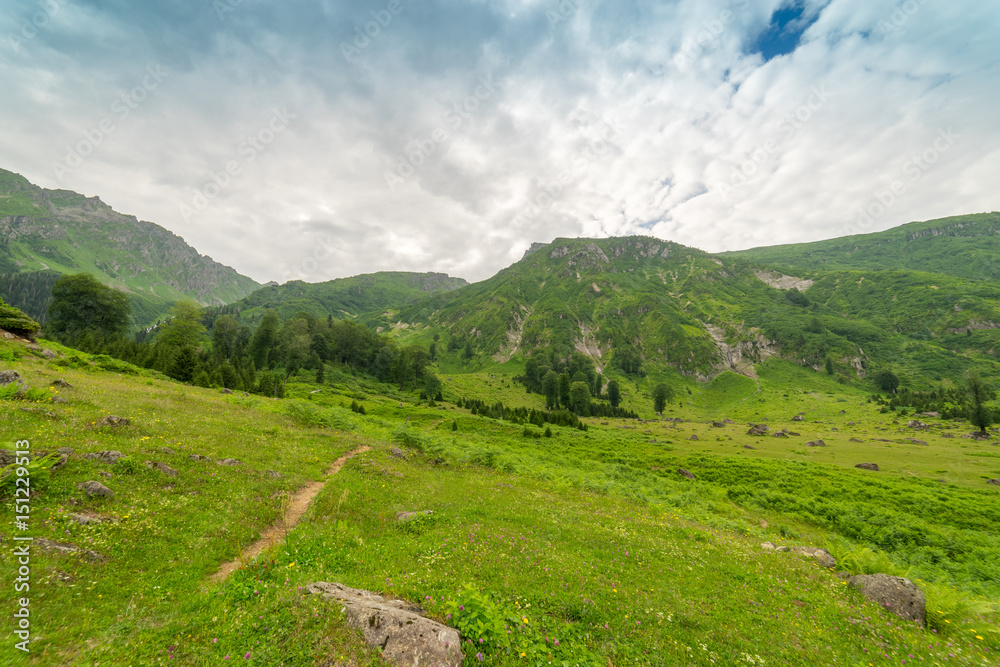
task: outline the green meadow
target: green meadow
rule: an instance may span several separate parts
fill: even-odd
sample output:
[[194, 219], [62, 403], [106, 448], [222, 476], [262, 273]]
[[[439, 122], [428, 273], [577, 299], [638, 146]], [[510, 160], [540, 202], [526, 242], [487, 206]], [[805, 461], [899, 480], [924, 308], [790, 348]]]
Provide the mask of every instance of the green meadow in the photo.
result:
[[[333, 581], [416, 602], [429, 616], [460, 629], [466, 665], [995, 665], [1000, 647], [1000, 488], [984, 482], [1000, 476], [1000, 449], [993, 440], [970, 439], [970, 425], [920, 416], [928, 430], [907, 427], [908, 416], [881, 413], [865, 392], [777, 359], [758, 365], [757, 380], [725, 372], [708, 383], [680, 382], [663, 420], [653, 419], [649, 382], [623, 383], [623, 400], [642, 420], [586, 418], [584, 430], [554, 425], [549, 429], [478, 416], [455, 406], [464, 397], [540, 409], [544, 399], [525, 391], [502, 366], [473, 375], [440, 370], [444, 400], [432, 406], [412, 393], [331, 369], [324, 385], [293, 376], [282, 400], [182, 385], [156, 373], [45, 343], [62, 355], [50, 361], [3, 341], [0, 359], [32, 388], [27, 400], [0, 400], [0, 432], [7, 448], [26, 438], [34, 451], [71, 447], [75, 453], [61, 470], [32, 469], [30, 529], [15, 531], [11, 489], [4, 485], [3, 548], [19, 533], [76, 546], [81, 550], [67, 555], [33, 549], [30, 568], [31, 652], [18, 652], [8, 621], [0, 664], [55, 665], [380, 665], [382, 658], [342, 621], [340, 608], [305, 594], [305, 585]], [[833, 572], [796, 555], [762, 550], [761, 542], [824, 546], [850, 571], [906, 574], [927, 594], [928, 628], [919, 628], [866, 601]], [[220, 583], [210, 577], [281, 516], [292, 494], [307, 482], [327, 479], [300, 523], [278, 544]], [[16, 570], [7, 557], [0, 571], [0, 605], [14, 611]], [[100, 480], [115, 492], [114, 499], [88, 498], [76, 485]], [[750, 422], [797, 434], [786, 437], [746, 435]], [[371, 447], [326, 479], [332, 461], [365, 445]], [[107, 449], [125, 454], [113, 466], [80, 456]], [[108, 414], [129, 418], [128, 426], [100, 425]], [[157, 461], [178, 471], [174, 477], [144, 465]], [[432, 511], [400, 523], [398, 512]], [[879, 472], [856, 469], [859, 462], [877, 462]], [[72, 387], [50, 387], [60, 377]], [[232, 457], [242, 465], [217, 465]]]

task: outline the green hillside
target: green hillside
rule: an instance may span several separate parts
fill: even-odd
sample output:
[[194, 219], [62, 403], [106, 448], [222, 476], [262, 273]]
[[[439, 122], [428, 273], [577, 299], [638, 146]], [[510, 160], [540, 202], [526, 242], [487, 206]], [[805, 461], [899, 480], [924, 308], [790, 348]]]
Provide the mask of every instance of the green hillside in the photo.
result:
[[275, 309], [284, 320], [300, 312], [305, 312], [316, 318], [353, 319], [361, 318], [370, 325], [382, 320], [392, 322], [392, 313], [404, 306], [425, 298], [430, 294], [444, 293], [469, 284], [464, 280], [437, 273], [378, 272], [317, 283], [307, 283], [300, 281], [291, 281], [282, 285], [268, 285], [248, 296], [226, 306], [210, 310], [213, 315], [231, 314], [247, 321], [258, 321], [266, 309]]
[[44, 319], [53, 275], [86, 272], [108, 285], [127, 292], [132, 300], [136, 324], [143, 326], [168, 310], [170, 302], [189, 297], [204, 305], [221, 305], [245, 297], [259, 287], [255, 281], [200, 254], [180, 238], [160, 226], [115, 212], [99, 199], [64, 190], [46, 190], [33, 185], [18, 174], [0, 168], [0, 295], [32, 316]]
[[781, 270], [810, 275], [821, 270], [896, 270], [905, 269], [956, 276], [974, 280], [1000, 280], [1000, 212], [989, 212], [905, 224], [882, 232], [849, 236], [816, 242], [773, 246], [723, 253], [718, 256], [744, 259]]

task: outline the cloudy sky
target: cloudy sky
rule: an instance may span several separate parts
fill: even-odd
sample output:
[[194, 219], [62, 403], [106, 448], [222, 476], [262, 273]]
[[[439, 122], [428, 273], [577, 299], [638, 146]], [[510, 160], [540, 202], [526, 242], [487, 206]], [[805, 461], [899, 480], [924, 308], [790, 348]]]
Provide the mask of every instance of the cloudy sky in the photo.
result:
[[0, 0], [0, 166], [21, 173], [38, 185], [98, 195], [117, 210], [161, 224], [206, 254], [260, 281], [302, 279], [313, 282], [378, 270], [440, 271], [478, 281], [520, 258], [530, 243], [559, 237], [647, 234], [714, 251], [877, 231], [909, 221], [1000, 209], [1000, 10], [982, 0], [660, 0], [386, 0], [265, 2], [261, 0]]

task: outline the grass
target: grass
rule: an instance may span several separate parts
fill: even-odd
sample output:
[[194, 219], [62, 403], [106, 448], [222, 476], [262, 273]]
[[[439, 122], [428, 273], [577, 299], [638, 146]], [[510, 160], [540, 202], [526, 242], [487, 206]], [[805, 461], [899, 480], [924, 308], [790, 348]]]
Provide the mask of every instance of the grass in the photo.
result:
[[[342, 623], [338, 608], [301, 591], [314, 581], [335, 581], [419, 602], [430, 616], [464, 629], [466, 664], [539, 664], [552, 664], [779, 665], [993, 664], [1000, 645], [993, 602], [999, 597], [1000, 493], [981, 478], [1000, 475], [994, 444], [955, 437], [959, 429], [912, 432], [821, 373], [796, 389], [797, 366], [763, 365], [759, 384], [734, 376], [678, 394], [686, 407], [670, 406], [683, 423], [590, 419], [588, 432], [554, 426], [552, 438], [525, 438], [519, 425], [472, 416], [449, 403], [430, 408], [408, 393], [338, 373], [322, 389], [302, 378], [290, 381], [286, 401], [186, 387], [157, 377], [106, 371], [82, 353], [71, 363], [44, 360], [0, 342], [0, 359], [37, 389], [62, 376], [74, 387], [59, 390], [66, 404], [0, 400], [0, 437], [9, 442], [29, 437], [35, 450], [121, 451], [128, 457], [111, 466], [75, 457], [32, 497], [31, 534], [99, 551], [105, 562], [33, 551], [31, 564], [33, 652], [25, 657], [7, 642], [0, 649], [0, 664], [65, 665], [215, 664], [228, 658], [265, 665], [380, 664], [378, 654]], [[830, 572], [795, 555], [762, 551], [762, 543], [826, 545], [857, 570], [875, 567], [910, 573], [928, 593], [931, 628], [923, 631], [865, 601]], [[219, 585], [208, 576], [275, 521], [289, 492], [320, 477], [334, 459], [362, 444], [373, 446], [329, 480], [300, 524], [285, 541]], [[454, 375], [444, 392], [515, 404], [537, 400], [504, 377]], [[110, 471], [114, 500], [87, 499], [75, 485]], [[772, 431], [786, 428], [801, 434], [793, 438], [747, 437], [745, 423], [767, 417]], [[0, 569], [0, 605], [13, 606], [13, 569]], [[187, 459], [194, 454], [243, 460], [237, 468]], [[130, 417], [128, 427], [101, 427], [96, 423], [107, 413]], [[79, 525], [72, 513], [94, 513], [114, 521]], [[141, 464], [160, 460], [179, 471], [170, 478]], [[399, 524], [396, 513], [432, 509], [434, 514]], [[879, 474], [853, 468], [858, 460], [878, 460]], [[11, 536], [11, 504], [5, 503], [2, 534]], [[352, 399], [365, 404], [366, 417], [348, 410]], [[406, 462], [389, 456], [391, 446], [406, 449]], [[678, 477], [677, 466], [694, 471], [697, 482]], [[633, 401], [646, 400], [640, 385], [630, 385]], [[718, 428], [710, 421], [728, 416], [738, 423]], [[829, 446], [806, 449], [804, 442], [818, 438]], [[864, 531], [866, 525], [900, 530]]]

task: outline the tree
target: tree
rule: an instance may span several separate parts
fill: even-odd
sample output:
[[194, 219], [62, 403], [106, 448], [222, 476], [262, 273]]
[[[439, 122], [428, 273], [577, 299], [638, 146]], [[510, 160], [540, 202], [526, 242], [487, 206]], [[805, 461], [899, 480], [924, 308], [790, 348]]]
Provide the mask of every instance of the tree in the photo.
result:
[[654, 411], [661, 414], [667, 403], [673, 399], [674, 395], [673, 390], [663, 383], [659, 383], [653, 388]]
[[833, 358], [827, 357], [824, 364], [826, 373], [830, 375], [834, 375], [834, 367], [832, 359]]
[[569, 407], [571, 403], [570, 391], [571, 387], [571, 379], [569, 373], [563, 373], [559, 375], [559, 402], [562, 407]]
[[86, 331], [94, 331], [106, 337], [114, 337], [126, 335], [130, 327], [131, 304], [124, 293], [106, 286], [89, 274], [82, 273], [74, 275], [65, 275], [56, 280], [52, 288], [52, 299], [48, 311], [49, 320], [46, 327], [47, 333], [57, 339], [66, 342], [74, 341]]
[[29, 317], [19, 309], [8, 305], [0, 298], [0, 328], [15, 334], [27, 337], [32, 336], [39, 331], [40, 327], [39, 323]]
[[267, 365], [270, 350], [274, 347], [277, 341], [280, 322], [279, 316], [275, 310], [269, 309], [253, 334], [250, 341], [250, 354], [255, 364], [257, 369], [263, 370]]
[[600, 397], [603, 388], [603, 384], [604, 378], [600, 374], [596, 374], [594, 378], [594, 389], [593, 393], [595, 397]]
[[620, 403], [621, 399], [619, 384], [617, 380], [610, 380], [607, 386], [607, 390], [608, 398], [613, 408], [614, 407], [618, 407]]
[[546, 400], [546, 407], [551, 410], [555, 408], [558, 404], [559, 392], [559, 374], [554, 371], [550, 370], [542, 377], [542, 392], [545, 396]]
[[182, 347], [170, 366], [168, 374], [171, 377], [181, 382], [191, 382], [195, 375], [197, 364], [197, 357], [193, 348], [189, 346]]
[[285, 323], [281, 330], [279, 337], [279, 342], [280, 357], [286, 370], [286, 380], [299, 369], [308, 366], [311, 353], [311, 339], [308, 321], [301, 318], [295, 318]]
[[429, 400], [443, 400], [442, 393], [442, 384], [439, 378], [431, 372], [425, 372], [424, 381], [424, 393]]
[[900, 380], [894, 373], [887, 369], [881, 371], [874, 376], [874, 381], [879, 388], [885, 391], [890, 391], [894, 393], [900, 384]]
[[201, 321], [202, 310], [194, 301], [186, 299], [177, 302], [171, 310], [171, 317], [161, 328], [156, 340], [162, 344], [177, 348], [190, 347], [195, 348], [207, 331]]
[[473, 349], [472, 345], [471, 340], [467, 340], [462, 354], [462, 359], [467, 361], [472, 359], [474, 355]]
[[575, 413], [584, 416], [589, 416], [590, 410], [589, 408], [591, 396], [588, 384], [587, 382], [580, 381], [571, 383], [570, 392], [570, 400], [569, 404]]
[[984, 403], [995, 398], [995, 394], [991, 387], [974, 371], [968, 371], [966, 378], [966, 391], [969, 398], [968, 417], [971, 422], [980, 429], [981, 434], [986, 435], [988, 427], [993, 423], [994, 417], [993, 410]]
[[218, 360], [223, 360], [230, 359], [233, 355], [239, 328], [239, 323], [235, 318], [229, 315], [222, 315], [215, 320], [212, 327], [212, 346], [213, 352]]

